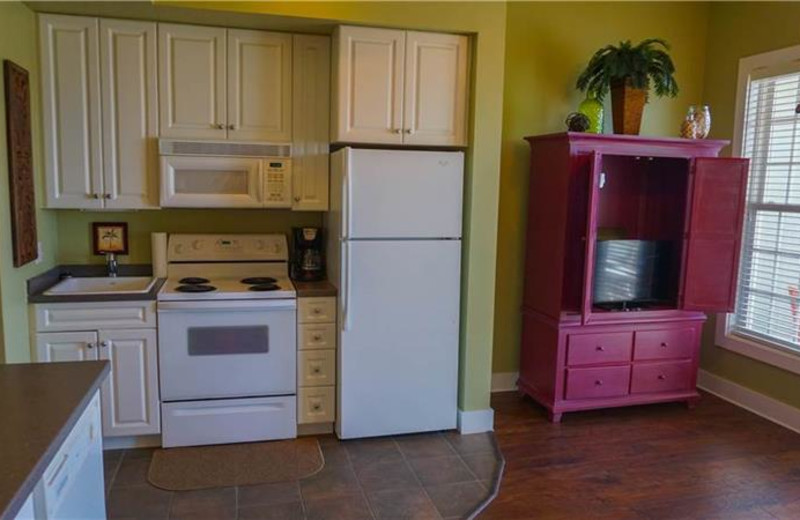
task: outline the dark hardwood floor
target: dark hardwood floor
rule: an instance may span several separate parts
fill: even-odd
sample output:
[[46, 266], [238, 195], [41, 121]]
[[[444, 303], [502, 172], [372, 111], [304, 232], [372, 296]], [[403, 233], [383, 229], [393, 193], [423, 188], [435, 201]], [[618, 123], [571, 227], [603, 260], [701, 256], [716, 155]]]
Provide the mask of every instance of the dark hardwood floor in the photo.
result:
[[572, 519], [645, 519], [800, 520], [800, 435], [705, 393], [694, 410], [689, 410], [681, 403], [566, 414], [561, 425], [546, 422], [544, 409], [515, 393], [494, 394], [492, 402], [496, 415], [496, 438], [506, 460], [505, 471], [498, 496], [479, 518], [484, 519]]

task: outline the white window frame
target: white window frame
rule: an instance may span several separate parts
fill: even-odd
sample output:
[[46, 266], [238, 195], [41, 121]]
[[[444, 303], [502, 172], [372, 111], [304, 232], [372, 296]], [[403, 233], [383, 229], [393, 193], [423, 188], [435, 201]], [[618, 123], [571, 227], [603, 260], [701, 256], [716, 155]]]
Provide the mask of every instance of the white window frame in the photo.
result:
[[[717, 314], [716, 320], [715, 345], [759, 361], [800, 375], [800, 354], [776, 342], [748, 337], [732, 332], [730, 325], [730, 314]], [[747, 95], [752, 74], [757, 70], [782, 66], [792, 62], [800, 62], [800, 45], [739, 59], [734, 125], [733, 156], [741, 156]]]

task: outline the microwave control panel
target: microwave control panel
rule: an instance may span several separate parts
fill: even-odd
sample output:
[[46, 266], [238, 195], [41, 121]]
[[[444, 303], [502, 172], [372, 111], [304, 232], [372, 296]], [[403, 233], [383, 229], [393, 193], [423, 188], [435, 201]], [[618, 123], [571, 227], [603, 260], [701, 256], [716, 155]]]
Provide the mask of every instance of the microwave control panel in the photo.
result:
[[291, 161], [286, 159], [265, 159], [263, 166], [264, 198], [263, 196], [264, 207], [271, 208], [289, 208], [292, 206], [291, 199], [291, 189], [292, 185], [291, 172]]

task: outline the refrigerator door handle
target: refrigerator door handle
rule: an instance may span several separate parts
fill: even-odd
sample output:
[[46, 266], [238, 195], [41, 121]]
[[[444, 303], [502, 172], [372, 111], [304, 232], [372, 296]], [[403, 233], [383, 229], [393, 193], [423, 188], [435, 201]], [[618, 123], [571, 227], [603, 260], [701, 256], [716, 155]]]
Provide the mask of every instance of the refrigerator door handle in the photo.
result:
[[351, 237], [351, 212], [352, 188], [351, 176], [347, 170], [345, 170], [343, 179], [344, 189], [344, 199], [342, 212], [343, 216], [343, 236], [347, 238]]
[[342, 304], [342, 330], [345, 331], [349, 330], [350, 326], [350, 318], [351, 296], [350, 292], [351, 278], [351, 273], [350, 244], [348, 240], [344, 240], [342, 243], [343, 261], [343, 277], [344, 281], [343, 285]]

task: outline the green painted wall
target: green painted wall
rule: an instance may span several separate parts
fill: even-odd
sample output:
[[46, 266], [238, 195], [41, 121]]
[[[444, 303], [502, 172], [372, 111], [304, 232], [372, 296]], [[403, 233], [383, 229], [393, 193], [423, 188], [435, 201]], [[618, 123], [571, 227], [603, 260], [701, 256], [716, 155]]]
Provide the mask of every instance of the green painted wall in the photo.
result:
[[[800, 44], [800, 31], [797, 26], [800, 19], [800, 3], [761, 2], [726, 2], [711, 4], [704, 91], [706, 101], [710, 104], [713, 118], [712, 137], [732, 139], [735, 108], [736, 85], [739, 58]], [[794, 406], [800, 408], [800, 376], [734, 353], [714, 344], [713, 318], [706, 327], [700, 367], [717, 375]]]
[[[16, 363], [30, 361], [27, 308], [26, 301], [26, 280], [42, 271], [52, 267], [55, 261], [57, 238], [55, 227], [55, 217], [51, 212], [37, 211], [38, 237], [43, 247], [43, 256], [38, 264], [31, 263], [20, 268], [13, 268], [9, 197], [5, 102], [0, 101], [0, 298], [3, 347], [0, 351], [0, 362]], [[44, 199], [43, 188], [43, 162], [41, 128], [39, 122], [39, 83], [35, 13], [19, 2], [0, 2], [0, 59], [10, 59], [28, 70], [31, 90], [34, 171], [37, 189], [37, 201], [40, 205]], [[3, 85], [0, 81], [0, 100], [4, 99]]]
[[[575, 110], [583, 97], [574, 87], [575, 80], [593, 53], [603, 45], [626, 39], [637, 41], [650, 37], [662, 37], [671, 43], [681, 94], [675, 99], [654, 99], [646, 106], [641, 134], [667, 136], [676, 135], [688, 106], [702, 102], [703, 75], [709, 9], [706, 3], [653, 3], [641, 2], [619, 3], [597, 2], [587, 3], [509, 2], [507, 16], [504, 109], [497, 270], [493, 367], [493, 372], [512, 372], [518, 369], [523, 274], [529, 167], [529, 147], [521, 138], [528, 135], [563, 131], [565, 115]], [[610, 107], [606, 107], [607, 131], [610, 132]]]
[[129, 256], [120, 256], [120, 263], [151, 263], [151, 232], [188, 233], [240, 232], [245, 233], [288, 233], [292, 226], [322, 226], [322, 214], [315, 212], [293, 212], [285, 210], [184, 210], [173, 209], [135, 212], [87, 212], [68, 210], [57, 210], [57, 222], [58, 236], [70, 238], [59, 240], [58, 262], [62, 264], [89, 263], [104, 263], [104, 257], [92, 253], [91, 222], [127, 222], [129, 227]]

